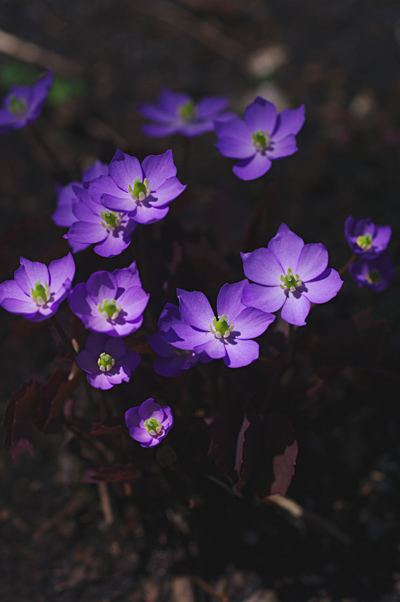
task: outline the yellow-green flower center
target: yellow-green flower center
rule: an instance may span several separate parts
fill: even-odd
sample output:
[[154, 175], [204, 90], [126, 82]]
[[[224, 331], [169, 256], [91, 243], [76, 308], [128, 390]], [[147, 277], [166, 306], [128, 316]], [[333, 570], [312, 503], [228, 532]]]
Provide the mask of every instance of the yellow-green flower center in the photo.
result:
[[101, 303], [98, 303], [98, 308], [105, 318], [113, 320], [117, 318], [119, 313], [121, 309], [121, 305], [117, 306], [114, 299], [111, 300], [105, 299], [102, 306]]
[[115, 360], [108, 354], [104, 352], [99, 355], [98, 362], [97, 361], [100, 370], [103, 372], [107, 372], [111, 370], [115, 363]]
[[288, 268], [286, 275], [281, 275], [280, 278], [282, 284], [278, 285], [284, 290], [288, 290], [293, 293], [300, 285], [301, 287], [302, 282], [298, 274], [293, 275], [291, 268]]
[[14, 95], [10, 95], [8, 98], [9, 101], [8, 110], [15, 115], [21, 117], [25, 115], [27, 107], [26, 108], [26, 103], [25, 99], [17, 99]]
[[230, 326], [229, 326], [227, 321], [227, 317], [224, 313], [223, 315], [216, 318], [214, 317], [212, 321], [212, 325], [210, 325], [210, 331], [215, 337], [220, 339], [224, 338], [228, 338], [234, 326], [232, 322]]
[[154, 437], [158, 435], [162, 430], [162, 426], [160, 422], [153, 417], [152, 417], [144, 421], [145, 427], [146, 429], [149, 434]]
[[270, 141], [270, 135], [268, 131], [256, 130], [258, 131], [252, 133], [252, 142], [254, 146], [257, 150], [262, 151], [266, 149], [269, 145]]
[[51, 296], [50, 291], [49, 285], [47, 283], [43, 286], [40, 282], [36, 282], [35, 287], [30, 289], [30, 296], [33, 301], [39, 306], [43, 306], [47, 303]]
[[110, 210], [100, 212], [100, 216], [102, 220], [100, 224], [108, 230], [112, 231], [120, 225], [121, 219], [121, 214]]
[[367, 281], [371, 284], [378, 284], [382, 279], [381, 274], [378, 269], [373, 269], [372, 271], [367, 274], [366, 275], [365, 277]]
[[192, 100], [188, 100], [188, 101], [179, 107], [178, 112], [180, 117], [185, 121], [192, 121], [196, 118], [197, 114], [197, 108], [195, 102]]
[[141, 202], [145, 200], [149, 196], [150, 192], [149, 183], [146, 177], [143, 182], [138, 176], [133, 183], [133, 188], [130, 184], [128, 188], [131, 197], [136, 201]]
[[367, 233], [367, 234], [360, 236], [358, 236], [356, 241], [358, 246], [363, 250], [365, 251], [370, 249], [372, 245], [372, 238], [371, 234]]

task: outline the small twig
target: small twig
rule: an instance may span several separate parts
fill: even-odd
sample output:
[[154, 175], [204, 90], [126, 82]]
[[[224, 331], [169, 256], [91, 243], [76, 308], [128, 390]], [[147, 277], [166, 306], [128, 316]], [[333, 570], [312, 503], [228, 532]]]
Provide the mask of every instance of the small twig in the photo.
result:
[[340, 276], [344, 274], [350, 265], [357, 259], [357, 255], [355, 254], [353, 254], [350, 258], [342, 267], [338, 272]]
[[107, 526], [109, 526], [114, 523], [114, 518], [109, 494], [107, 484], [106, 482], [99, 482], [98, 485], [98, 491], [102, 510], [103, 514], [104, 520]]
[[72, 343], [65, 332], [55, 315], [54, 315], [50, 318], [53, 325], [57, 331], [61, 338], [64, 343], [73, 357], [74, 357], [78, 354], [77, 353], [72, 344]]

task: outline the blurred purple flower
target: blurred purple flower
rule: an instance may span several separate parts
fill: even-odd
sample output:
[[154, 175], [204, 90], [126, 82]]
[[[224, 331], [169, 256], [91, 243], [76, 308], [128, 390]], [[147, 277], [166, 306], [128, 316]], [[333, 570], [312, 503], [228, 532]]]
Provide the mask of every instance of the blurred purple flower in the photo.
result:
[[267, 248], [261, 248], [249, 253], [242, 253], [243, 265], [245, 276], [258, 284], [247, 284], [244, 288], [242, 300], [246, 306], [254, 307], [267, 312], [274, 312], [282, 308], [281, 317], [289, 323], [300, 326], [305, 325], [305, 320], [310, 310], [311, 303], [324, 303], [332, 299], [339, 291], [343, 283], [338, 273], [333, 269], [327, 268], [328, 262], [328, 252], [324, 245], [320, 243], [305, 245], [303, 240], [289, 229], [286, 224], [282, 223], [275, 237], [271, 239]]
[[376, 257], [386, 250], [391, 237], [391, 229], [390, 225], [384, 226], [375, 225], [370, 218], [360, 220], [356, 220], [351, 216], [345, 221], [345, 236], [351, 249], [355, 254], [360, 255], [365, 259], [370, 259]]
[[87, 373], [87, 380], [93, 387], [105, 390], [109, 389], [118, 384], [129, 381], [133, 370], [138, 366], [141, 360], [140, 355], [132, 350], [127, 348], [124, 341], [110, 337], [105, 334], [95, 333], [91, 333], [88, 337], [84, 349], [75, 358], [79, 367]]
[[32, 85], [13, 86], [3, 100], [2, 106], [0, 109], [0, 134], [3, 134], [13, 129], [19, 129], [28, 125], [39, 117], [43, 106], [48, 96], [53, 79], [51, 71], [47, 70], [46, 74]]
[[131, 438], [139, 442], [142, 447], [153, 447], [159, 444], [172, 428], [173, 424], [173, 417], [171, 409], [169, 406], [160, 407], [151, 397], [140, 405], [129, 409], [125, 414], [126, 425], [129, 431]]
[[67, 256], [51, 262], [48, 269], [44, 263], [32, 262], [21, 256], [20, 261], [21, 265], [14, 274], [14, 280], [5, 281], [0, 286], [0, 305], [9, 312], [22, 315], [27, 319], [36, 322], [44, 320], [54, 315], [62, 301], [67, 297], [75, 274], [75, 264], [70, 252]]
[[189, 292], [178, 289], [179, 307], [182, 321], [171, 326], [164, 336], [165, 341], [180, 349], [192, 350], [198, 354], [204, 353], [212, 359], [222, 359], [228, 367], [237, 368], [248, 365], [259, 358], [259, 345], [252, 339], [261, 335], [276, 317], [254, 308], [245, 307], [241, 301], [242, 292], [247, 280], [236, 283], [224, 285], [219, 292], [217, 300], [217, 307], [218, 317], [215, 316], [210, 304], [203, 292]]
[[89, 244], [95, 244], [94, 251], [99, 255], [105, 257], [112, 257], [120, 254], [128, 247], [131, 241], [131, 235], [137, 227], [137, 223], [126, 216], [128, 214], [107, 210], [102, 203], [96, 202], [90, 194], [90, 183], [88, 189], [77, 186], [73, 186], [73, 190], [76, 197], [73, 201], [73, 211], [75, 220], [70, 229], [64, 236], [68, 241], [86, 246]]
[[188, 137], [192, 137], [214, 130], [214, 120], [221, 119], [231, 116], [231, 113], [223, 113], [228, 103], [228, 99], [223, 97], [204, 97], [196, 103], [188, 94], [176, 93], [164, 88], [158, 99], [156, 105], [142, 103], [138, 105], [139, 112], [145, 117], [157, 123], [155, 124], [148, 124], [143, 126], [142, 131], [146, 134], [153, 137], [161, 137], [176, 134], [180, 134]]
[[173, 377], [181, 375], [185, 371], [195, 365], [200, 361], [206, 363], [212, 360], [205, 354], [199, 354], [191, 350], [177, 348], [164, 340], [165, 334], [172, 327], [182, 321], [179, 308], [172, 304], [168, 303], [161, 313], [158, 325], [159, 331], [154, 334], [147, 337], [148, 342], [152, 348], [160, 357], [155, 359], [153, 363], [153, 368], [158, 375], [169, 377]]
[[252, 180], [262, 176], [271, 168], [271, 161], [291, 155], [297, 151], [295, 135], [300, 131], [305, 119], [303, 105], [297, 109], [289, 109], [282, 111], [278, 116], [275, 105], [258, 96], [245, 110], [244, 121], [237, 117], [224, 121], [215, 120], [215, 125], [218, 141], [215, 145], [223, 156], [242, 160], [233, 167], [233, 171], [238, 178], [245, 180]]
[[104, 206], [111, 211], [126, 212], [129, 218], [141, 224], [149, 224], [163, 219], [169, 210], [168, 204], [181, 194], [186, 187], [176, 177], [177, 169], [173, 162], [172, 150], [169, 150], [160, 155], [151, 155], [146, 158], [141, 165], [138, 159], [118, 150], [109, 166], [109, 176], [101, 177], [94, 180], [89, 185], [91, 194], [99, 197]]
[[143, 321], [143, 313], [147, 305], [149, 296], [142, 288], [135, 261], [128, 268], [118, 269], [111, 273], [106, 271], [98, 271], [91, 275], [86, 283], [77, 284], [72, 290], [68, 299], [71, 309], [82, 321], [86, 328], [92, 331], [104, 333], [112, 337], [124, 337], [139, 329]]
[[390, 284], [394, 276], [394, 266], [389, 253], [385, 252], [371, 259], [360, 258], [358, 262], [354, 263], [349, 266], [349, 272], [353, 280], [359, 287], [368, 288], [375, 292], [379, 292], [387, 288]]

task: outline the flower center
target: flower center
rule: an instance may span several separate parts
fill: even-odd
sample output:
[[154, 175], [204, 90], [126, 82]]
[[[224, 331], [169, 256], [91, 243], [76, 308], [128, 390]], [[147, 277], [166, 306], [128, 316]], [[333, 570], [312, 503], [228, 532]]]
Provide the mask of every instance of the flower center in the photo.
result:
[[286, 275], [281, 275], [280, 278], [282, 284], [278, 285], [284, 290], [288, 290], [293, 293], [302, 283], [298, 274], [293, 275], [291, 268], [288, 268]]
[[30, 296], [33, 301], [39, 306], [43, 306], [47, 303], [51, 296], [50, 291], [49, 285], [47, 283], [43, 286], [40, 282], [36, 282], [35, 287], [30, 289]]
[[376, 269], [373, 269], [372, 271], [367, 274], [366, 275], [365, 277], [367, 281], [371, 284], [375, 284], [379, 283], [382, 279], [380, 272]]
[[253, 132], [252, 135], [252, 142], [254, 146], [258, 151], [262, 151], [268, 148], [270, 141], [270, 135], [267, 131], [257, 130], [257, 132]]
[[98, 359], [98, 364], [100, 371], [105, 372], [107, 372], [111, 370], [115, 363], [115, 360], [108, 354], [104, 352], [102, 353], [101, 353]]
[[196, 118], [197, 114], [197, 108], [195, 102], [192, 100], [188, 100], [188, 101], [179, 107], [178, 112], [180, 117], [185, 121], [192, 121]]
[[107, 210], [103, 212], [100, 212], [100, 216], [103, 221], [101, 221], [101, 225], [107, 229], [107, 230], [112, 231], [117, 228], [120, 224], [121, 220], [121, 214], [113, 211]]
[[152, 417], [144, 421], [145, 427], [146, 429], [149, 434], [154, 437], [158, 435], [159, 435], [163, 428], [160, 422], [153, 417]]
[[140, 202], [144, 200], [145, 198], [149, 196], [150, 192], [149, 183], [146, 177], [143, 182], [138, 176], [133, 183], [133, 189], [131, 185], [129, 185], [128, 189], [131, 197], [136, 201]]
[[227, 322], [227, 317], [224, 313], [223, 315], [216, 318], [214, 317], [212, 321], [212, 325], [210, 325], [210, 331], [215, 337], [219, 339], [223, 339], [228, 338], [230, 334], [233, 329], [233, 323], [229, 326]]
[[365, 251], [370, 249], [372, 245], [372, 238], [371, 234], [368, 233], [362, 236], [358, 236], [356, 241], [358, 246], [363, 250]]
[[113, 299], [111, 300], [105, 299], [102, 306], [101, 303], [98, 303], [98, 308], [100, 313], [107, 319], [114, 320], [118, 317], [121, 307], [116, 305], [116, 301]]
[[10, 112], [19, 117], [22, 117], [26, 112], [27, 108], [25, 99], [17, 99], [14, 95], [10, 95], [8, 98], [9, 102], [8, 108], [9, 112]]

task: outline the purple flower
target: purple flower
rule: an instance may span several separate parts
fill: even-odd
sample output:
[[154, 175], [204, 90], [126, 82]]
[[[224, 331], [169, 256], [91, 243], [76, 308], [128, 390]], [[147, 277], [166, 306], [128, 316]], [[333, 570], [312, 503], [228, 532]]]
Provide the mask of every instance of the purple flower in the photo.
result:
[[95, 333], [90, 333], [87, 339], [85, 347], [75, 358], [79, 367], [87, 373], [87, 380], [93, 387], [105, 390], [109, 389], [118, 384], [130, 381], [131, 373], [138, 366], [141, 360], [140, 355], [128, 348], [122, 340], [109, 337], [105, 334]]
[[356, 220], [351, 216], [345, 221], [345, 236], [351, 249], [355, 254], [360, 255], [365, 259], [370, 259], [375, 257], [386, 250], [391, 236], [391, 228], [389, 225], [385, 226], [379, 226], [374, 224], [370, 218], [360, 220]]
[[90, 194], [90, 185], [88, 190], [78, 186], [73, 186], [74, 193], [77, 198], [73, 202], [73, 211], [75, 220], [67, 234], [63, 237], [73, 243], [77, 243], [86, 247], [89, 244], [95, 244], [94, 251], [99, 255], [105, 257], [113, 257], [123, 252], [129, 245], [131, 241], [131, 235], [137, 227], [137, 223], [127, 217], [127, 214], [108, 210], [102, 204], [95, 201]]
[[148, 342], [152, 348], [160, 357], [155, 359], [153, 363], [153, 367], [156, 373], [162, 376], [171, 377], [179, 376], [186, 370], [197, 364], [200, 360], [203, 364], [212, 360], [205, 354], [200, 354], [196, 353], [192, 350], [182, 349], [175, 347], [164, 340], [165, 335], [171, 327], [182, 322], [180, 312], [178, 307], [172, 304], [168, 303], [161, 313], [160, 318], [158, 323], [159, 331], [154, 334], [147, 337]]
[[305, 320], [310, 310], [311, 303], [324, 303], [332, 299], [339, 291], [343, 283], [339, 275], [334, 269], [328, 268], [328, 252], [324, 245], [320, 243], [305, 245], [303, 240], [289, 229], [286, 224], [282, 223], [275, 237], [271, 239], [267, 248], [260, 248], [251, 253], [242, 253], [244, 272], [246, 276], [258, 284], [247, 284], [244, 288], [242, 300], [246, 306], [254, 307], [267, 312], [274, 312], [281, 308], [281, 318], [291, 324], [301, 326], [305, 324]]
[[354, 263], [349, 266], [349, 271], [352, 278], [359, 287], [368, 288], [375, 292], [379, 292], [387, 288], [391, 282], [394, 276], [394, 268], [392, 260], [389, 253], [385, 252], [371, 259], [367, 259], [361, 258], [358, 262]]
[[37, 322], [49, 318], [55, 314], [59, 306], [68, 294], [75, 274], [75, 264], [70, 252], [67, 256], [51, 262], [48, 269], [44, 263], [32, 262], [21, 256], [20, 261], [21, 265], [14, 274], [14, 280], [5, 281], [0, 286], [0, 305], [9, 312], [23, 315], [26, 319]]
[[258, 96], [245, 110], [244, 121], [236, 117], [227, 121], [215, 122], [215, 127], [218, 138], [216, 146], [222, 155], [231, 158], [242, 159], [233, 167], [233, 171], [240, 179], [249, 180], [258, 178], [265, 174], [271, 167], [271, 161], [291, 155], [297, 151], [295, 135], [300, 131], [305, 119], [303, 105], [297, 109], [289, 109], [282, 111], [278, 116], [275, 105]]
[[242, 292], [247, 280], [236, 283], [224, 285], [219, 292], [217, 300], [217, 311], [218, 317], [216, 317], [205, 295], [201, 292], [189, 292], [178, 289], [179, 307], [182, 321], [173, 325], [165, 334], [165, 340], [180, 349], [192, 350], [198, 354], [206, 354], [212, 359], [222, 359], [228, 367], [237, 368], [248, 365], [257, 359], [259, 355], [259, 345], [251, 339], [261, 335], [276, 317], [254, 308], [245, 307], [241, 301]]
[[149, 296], [142, 288], [135, 261], [128, 268], [118, 269], [112, 272], [102, 271], [96, 272], [89, 277], [87, 283], [81, 283], [76, 285], [71, 292], [68, 299], [71, 309], [82, 321], [87, 329], [97, 332], [101, 332], [113, 337], [124, 337], [139, 329], [143, 321], [143, 314], [148, 302]]
[[171, 409], [168, 405], [161, 407], [150, 397], [139, 406], [130, 408], [125, 414], [126, 425], [129, 430], [130, 437], [139, 442], [142, 447], [153, 447], [159, 444], [172, 428], [173, 424], [173, 417]]
[[51, 71], [48, 70], [44, 76], [32, 85], [13, 86], [3, 100], [2, 106], [0, 109], [0, 135], [12, 130], [22, 128], [34, 121], [38, 118], [49, 93], [53, 78]]
[[149, 224], [163, 219], [169, 210], [168, 204], [176, 198], [187, 187], [180, 183], [176, 177], [177, 169], [173, 162], [172, 150], [168, 150], [164, 154], [148, 156], [141, 165], [138, 159], [118, 150], [109, 166], [109, 176], [100, 177], [92, 181], [89, 185], [90, 194], [100, 198], [102, 203], [109, 211], [127, 212], [129, 218], [141, 224]]
[[228, 103], [228, 99], [221, 97], [205, 97], [196, 102], [187, 94], [176, 93], [164, 88], [158, 99], [156, 105], [146, 104], [138, 104], [138, 110], [143, 116], [157, 123], [155, 124], [148, 124], [143, 127], [143, 132], [148, 135], [154, 137], [161, 137], [173, 134], [180, 134], [188, 137], [192, 137], [214, 130], [214, 120], [224, 118], [228, 115], [223, 113]]

